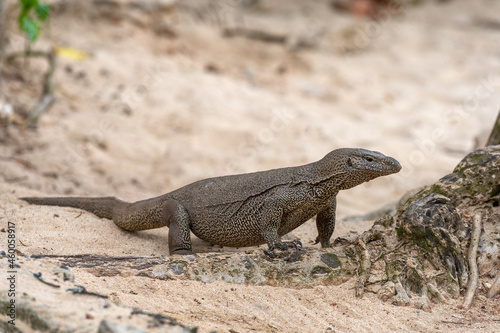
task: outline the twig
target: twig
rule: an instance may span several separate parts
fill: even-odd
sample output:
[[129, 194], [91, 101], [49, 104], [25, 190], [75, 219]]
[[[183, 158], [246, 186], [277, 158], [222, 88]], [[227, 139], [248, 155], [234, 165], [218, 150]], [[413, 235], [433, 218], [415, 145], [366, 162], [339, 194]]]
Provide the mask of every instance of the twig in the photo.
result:
[[481, 234], [482, 222], [482, 217], [481, 212], [477, 212], [474, 216], [472, 225], [471, 238], [471, 242], [469, 247], [469, 251], [468, 255], [470, 272], [470, 278], [469, 282], [465, 296], [463, 307], [466, 309], [470, 308], [477, 287], [478, 281], [478, 271], [477, 267], [476, 256], [478, 248], [479, 239]]
[[447, 321], [443, 320], [440, 322], [450, 324], [464, 325], [464, 324], [463, 322], [459, 322]]
[[33, 276], [39, 280], [41, 282], [52, 287], [59, 288], [60, 288], [60, 286], [49, 282], [44, 280], [44, 279], [41, 278], [42, 274], [41, 272], [37, 273], [33, 273]]
[[41, 51], [33, 51], [28, 49], [27, 51], [18, 52], [10, 54], [7, 58], [7, 61], [10, 61], [15, 58], [20, 57], [45, 57], [49, 63], [49, 67], [47, 71], [44, 76], [42, 92], [42, 95], [39, 102], [29, 113], [27, 117], [28, 126], [32, 127], [36, 127], [41, 114], [50, 108], [54, 101], [54, 84], [53, 80], [56, 63], [56, 56], [54, 50], [50, 50], [49, 52]]
[[38, 121], [38, 120], [42, 113], [48, 109], [52, 104], [54, 101], [54, 96], [50, 94], [51, 95], [44, 95], [41, 100], [30, 112], [28, 116], [29, 124], [31, 126], [35, 126], [35, 128]]
[[38, 105], [35, 106], [30, 112], [28, 116], [29, 126], [36, 127], [40, 116], [44, 112], [51, 106], [54, 101], [54, 87], [53, 76], [55, 68], [55, 59], [56, 59], [54, 50], [52, 50], [46, 54], [47, 59], [49, 63], [49, 67], [44, 77], [42, 97]]
[[242, 28], [226, 28], [223, 32], [224, 37], [242, 36], [251, 39], [258, 40], [271, 43], [275, 43], [282, 44], [286, 42], [287, 36], [279, 34], [272, 33], [265, 31], [252, 29]]
[[7, 56], [6, 60], [9, 62], [16, 58], [21, 57], [46, 57], [48, 56], [48, 52], [37, 50], [33, 51], [28, 49], [28, 50], [11, 53]]
[[92, 292], [87, 291], [85, 287], [80, 285], [77, 285], [76, 288], [70, 288], [65, 291], [67, 291], [71, 292], [74, 294], [84, 294], [98, 297], [107, 299], [108, 297], [107, 295], [103, 295], [98, 293]]

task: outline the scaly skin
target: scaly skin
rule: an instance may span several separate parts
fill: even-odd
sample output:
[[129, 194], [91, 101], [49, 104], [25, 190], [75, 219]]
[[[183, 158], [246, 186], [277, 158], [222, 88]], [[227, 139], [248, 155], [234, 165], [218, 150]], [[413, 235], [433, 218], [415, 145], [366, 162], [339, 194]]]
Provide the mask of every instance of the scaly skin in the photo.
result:
[[358, 148], [343, 148], [332, 151], [319, 161], [301, 166], [244, 174], [210, 178], [193, 183], [161, 196], [133, 203], [124, 202], [113, 197], [93, 198], [64, 197], [48, 198], [38, 198], [28, 197], [20, 199], [33, 204], [75, 207], [91, 212], [100, 217], [112, 219], [116, 225], [126, 230], [135, 231], [164, 227], [169, 227], [168, 241], [170, 254], [192, 254], [190, 231], [200, 238], [213, 244], [235, 247], [255, 246], [266, 243], [271, 248], [286, 249], [290, 243], [281, 241], [281, 237], [300, 226], [312, 217], [317, 216], [316, 221], [318, 232], [316, 242], [320, 242], [322, 247], [329, 247], [335, 224], [336, 196], [339, 191], [348, 189], [381, 176], [399, 172], [402, 167], [395, 159], [376, 152]]

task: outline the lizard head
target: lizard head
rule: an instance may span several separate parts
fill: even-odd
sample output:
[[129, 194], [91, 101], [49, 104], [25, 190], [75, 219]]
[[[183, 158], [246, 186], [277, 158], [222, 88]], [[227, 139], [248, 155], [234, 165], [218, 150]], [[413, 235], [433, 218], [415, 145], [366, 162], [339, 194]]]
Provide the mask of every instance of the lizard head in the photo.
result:
[[385, 155], [379, 152], [359, 148], [357, 149], [353, 149], [351, 153], [348, 154], [346, 161], [347, 167], [353, 170], [357, 170], [368, 175], [373, 174], [373, 178], [399, 172], [402, 167], [396, 159]]
[[395, 159], [379, 152], [358, 148], [344, 148], [331, 151], [326, 157], [330, 156], [334, 158], [334, 162], [337, 166], [336, 169], [340, 171], [338, 167], [340, 164], [340, 169], [346, 171], [346, 178], [341, 185], [342, 189], [348, 189], [381, 176], [383, 176], [399, 172], [402, 168], [399, 162]]

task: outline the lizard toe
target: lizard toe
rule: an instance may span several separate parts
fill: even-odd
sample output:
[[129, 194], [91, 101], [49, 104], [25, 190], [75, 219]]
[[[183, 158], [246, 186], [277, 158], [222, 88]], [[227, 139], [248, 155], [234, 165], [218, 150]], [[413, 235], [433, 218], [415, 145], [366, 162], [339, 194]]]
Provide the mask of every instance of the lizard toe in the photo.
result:
[[288, 253], [290, 249], [290, 247], [292, 247], [296, 250], [298, 250], [303, 247], [303, 246], [300, 240], [294, 240], [292, 241], [285, 241], [277, 242], [273, 244], [269, 248], [268, 252], [272, 252], [276, 249], [282, 251], [284, 251]]
[[193, 255], [194, 253], [193, 251], [184, 249], [177, 249], [179, 250], [175, 250], [170, 253], [170, 255]]

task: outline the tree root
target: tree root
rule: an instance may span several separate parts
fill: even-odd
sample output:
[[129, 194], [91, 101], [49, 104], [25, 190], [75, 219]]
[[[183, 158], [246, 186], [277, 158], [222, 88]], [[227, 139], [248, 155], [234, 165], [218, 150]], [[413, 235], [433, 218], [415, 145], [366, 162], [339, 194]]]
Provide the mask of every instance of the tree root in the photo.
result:
[[358, 278], [355, 287], [355, 293], [356, 297], [362, 297], [363, 295], [365, 283], [366, 283], [370, 275], [371, 263], [370, 259], [370, 255], [365, 243], [360, 237], [356, 242], [356, 250], [359, 256], [359, 263]]
[[395, 252], [401, 247], [407, 244], [407, 242], [406, 241], [402, 241], [397, 245], [396, 245], [394, 249], [389, 250], [381, 252], [374, 260], [374, 262], [376, 262], [385, 256], [391, 253]]
[[410, 304], [410, 299], [408, 295], [401, 282], [401, 281], [400, 277], [395, 277], [394, 285], [395, 287], [396, 294], [394, 298], [397, 304], [405, 306]]
[[414, 257], [410, 257], [405, 260], [388, 263], [386, 269], [386, 273], [390, 281], [394, 283], [395, 293], [394, 300], [397, 305], [405, 306], [409, 305], [413, 307], [426, 310], [430, 309], [429, 300], [429, 295], [441, 302], [448, 303], [446, 299], [436, 286], [431, 283], [424, 273], [422, 265], [418, 259]]
[[427, 287], [432, 296], [439, 300], [439, 301], [443, 303], [448, 304], [448, 302], [447, 300], [438, 289], [437, 287], [430, 283], [427, 283]]
[[371, 257], [366, 244], [371, 241], [378, 240], [382, 238], [380, 231], [373, 228], [363, 233], [360, 237], [358, 237], [355, 243], [355, 248], [359, 258], [358, 275], [358, 279], [356, 283], [355, 289], [355, 293], [356, 297], [362, 297], [364, 292], [364, 288], [370, 276], [371, 272]]
[[480, 237], [481, 233], [482, 223], [482, 217], [481, 212], [477, 212], [474, 216], [473, 221], [471, 235], [471, 239], [468, 256], [469, 262], [470, 277], [469, 282], [465, 296], [463, 307], [466, 309], [470, 308], [477, 287], [478, 281], [478, 271], [476, 257]]
[[490, 288], [488, 294], [488, 298], [492, 298], [499, 294], [500, 294], [500, 273]]

